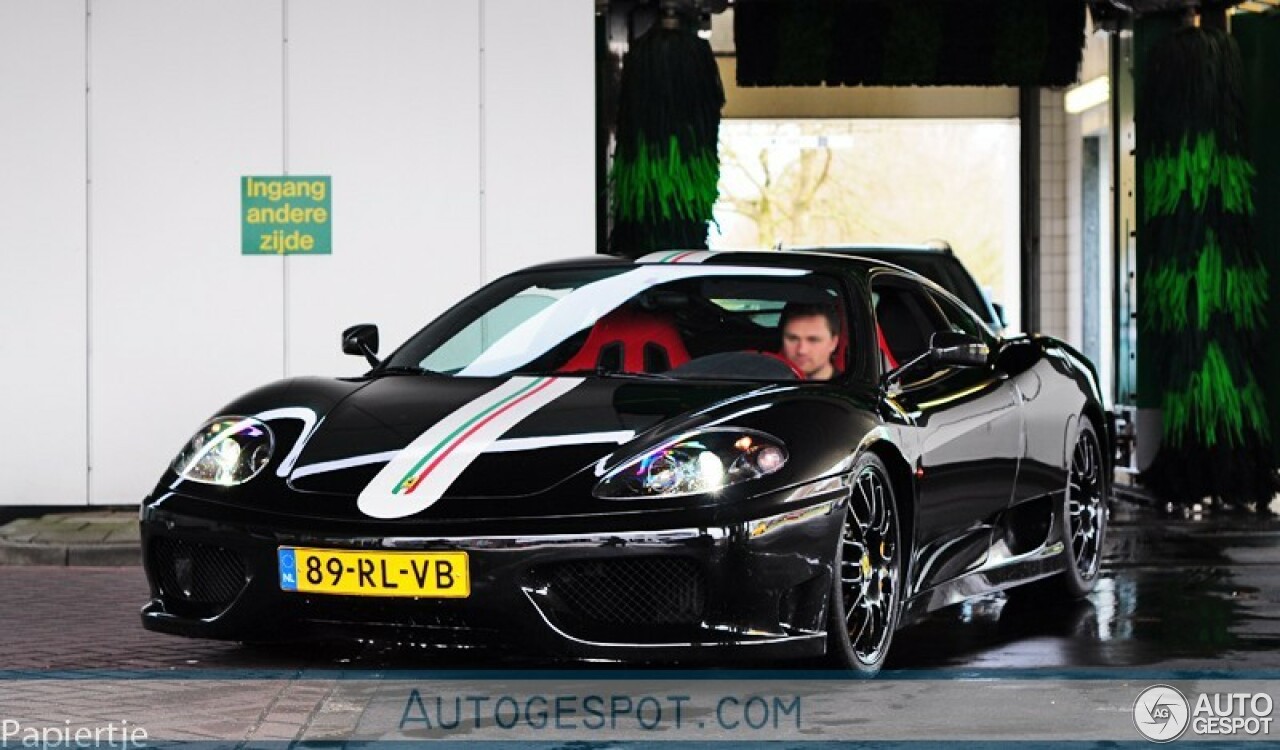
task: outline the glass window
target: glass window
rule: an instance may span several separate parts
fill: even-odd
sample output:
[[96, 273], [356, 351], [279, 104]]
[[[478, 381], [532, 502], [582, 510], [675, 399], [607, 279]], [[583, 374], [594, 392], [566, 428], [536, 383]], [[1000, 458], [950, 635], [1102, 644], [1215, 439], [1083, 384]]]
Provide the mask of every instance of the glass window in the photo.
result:
[[[440, 316], [389, 358], [385, 367], [419, 369], [460, 377], [490, 377], [514, 374], [660, 375], [665, 377], [770, 380], [796, 378], [781, 353], [781, 320], [788, 310], [805, 310], [800, 314], [828, 315], [838, 329], [847, 329], [846, 305], [837, 279], [803, 269], [679, 264], [597, 267], [523, 272], [501, 279]], [[832, 355], [837, 373], [846, 369], [849, 347], [841, 344]]]
[[916, 284], [904, 279], [894, 278], [874, 285], [876, 321], [894, 360], [889, 366], [905, 364], [928, 351], [933, 332], [950, 328], [950, 324], [928, 295]]
[[421, 361], [421, 366], [431, 370], [457, 372], [521, 323], [551, 305], [563, 294], [561, 290], [546, 289], [534, 286], [509, 299], [503, 301], [468, 325]]
[[[909, 243], [937, 237], [948, 241], [979, 287], [996, 300], [1017, 300], [1020, 274], [1019, 126], [1016, 120], [836, 119], [816, 115], [805, 119], [724, 119], [719, 130], [720, 180], [714, 219], [708, 238], [711, 248], [840, 246]], [[987, 318], [978, 300], [939, 279], [935, 280]], [[1016, 303], [1007, 310], [1013, 330], [1018, 330]]]
[[971, 310], [957, 303], [946, 295], [931, 293], [932, 297], [941, 309], [952, 327], [989, 344], [994, 341], [994, 336], [982, 321], [981, 322]]
[[977, 286], [955, 258], [946, 256], [923, 253], [900, 253], [886, 259], [922, 275], [958, 297], [965, 304], [980, 315], [984, 316], [988, 315], [988, 304]]

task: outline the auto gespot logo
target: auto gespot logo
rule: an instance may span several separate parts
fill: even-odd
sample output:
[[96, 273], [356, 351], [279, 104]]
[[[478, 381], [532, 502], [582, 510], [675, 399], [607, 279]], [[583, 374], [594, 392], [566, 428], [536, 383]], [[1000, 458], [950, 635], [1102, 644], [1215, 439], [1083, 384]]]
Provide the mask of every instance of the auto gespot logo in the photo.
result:
[[1178, 739], [1189, 729], [1193, 734], [1205, 736], [1264, 736], [1270, 734], [1274, 704], [1272, 697], [1266, 693], [1229, 692], [1199, 693], [1193, 705], [1178, 689], [1168, 685], [1152, 685], [1139, 695], [1133, 706], [1133, 715], [1136, 728], [1148, 740], [1163, 743]]

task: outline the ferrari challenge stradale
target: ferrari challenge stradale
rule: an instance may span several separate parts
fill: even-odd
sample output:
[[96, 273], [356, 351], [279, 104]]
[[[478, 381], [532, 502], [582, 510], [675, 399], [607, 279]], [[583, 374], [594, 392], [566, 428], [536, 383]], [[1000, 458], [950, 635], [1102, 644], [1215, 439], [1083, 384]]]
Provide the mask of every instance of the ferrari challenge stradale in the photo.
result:
[[541, 265], [500, 278], [456, 305], [380, 361], [375, 326], [356, 326], [344, 332], [343, 350], [368, 358], [372, 368], [360, 377], [287, 379], [235, 399], [195, 432], [143, 504], [141, 522], [151, 597], [141, 613], [146, 628], [194, 637], [254, 641], [313, 638], [383, 638], [442, 646], [505, 646], [519, 653], [593, 659], [658, 660], [830, 657], [841, 667], [869, 675], [881, 667], [896, 629], [922, 615], [972, 596], [1028, 583], [1066, 597], [1087, 594], [1098, 576], [1111, 468], [1107, 417], [1091, 363], [1062, 342], [1040, 336], [997, 337], [965, 306], [931, 282], [890, 264], [855, 257], [779, 252], [670, 252], [630, 261], [605, 256]]

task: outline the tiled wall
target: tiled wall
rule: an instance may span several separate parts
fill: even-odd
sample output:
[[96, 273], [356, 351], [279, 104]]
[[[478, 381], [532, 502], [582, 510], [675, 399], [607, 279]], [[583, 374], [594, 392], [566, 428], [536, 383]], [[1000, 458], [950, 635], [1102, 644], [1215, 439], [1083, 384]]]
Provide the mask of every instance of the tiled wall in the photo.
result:
[[[1071, 299], [1080, 297], [1079, 273], [1072, 273], [1079, 265], [1079, 258], [1071, 259], [1069, 238], [1070, 214], [1067, 198], [1073, 172], [1069, 163], [1067, 117], [1063, 105], [1063, 92], [1042, 90], [1040, 97], [1041, 136], [1040, 141], [1040, 317], [1039, 332], [1070, 340], [1073, 320]], [[1075, 328], [1080, 328], [1076, 319]]]
[[[1077, 114], [1068, 114], [1064, 108], [1065, 91], [1040, 91], [1040, 207], [1041, 254], [1040, 295], [1041, 332], [1056, 336], [1083, 350], [1085, 346], [1085, 313], [1098, 318], [1096, 363], [1105, 393], [1111, 394], [1113, 375], [1113, 267], [1112, 167], [1111, 104], [1103, 101]], [[1084, 138], [1099, 138], [1099, 162], [1094, 173], [1098, 182], [1095, 220], [1099, 233], [1097, 250], [1094, 310], [1085, 310], [1084, 241]], [[1109, 74], [1111, 40], [1106, 33], [1089, 31], [1078, 80], [1083, 84]]]

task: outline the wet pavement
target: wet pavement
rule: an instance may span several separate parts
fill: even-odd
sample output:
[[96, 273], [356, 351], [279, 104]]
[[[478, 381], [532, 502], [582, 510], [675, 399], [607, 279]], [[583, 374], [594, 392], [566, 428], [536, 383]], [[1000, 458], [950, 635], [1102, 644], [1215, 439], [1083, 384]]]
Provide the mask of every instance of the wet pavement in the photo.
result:
[[1084, 601], [1055, 603], [1016, 594], [980, 598], [934, 614], [926, 622], [900, 632], [888, 666], [904, 669], [954, 667], [978, 669], [1075, 668], [1210, 669], [1223, 670], [1280, 668], [1280, 520], [1251, 513], [1190, 516], [1160, 514], [1148, 509], [1117, 502], [1106, 546], [1103, 572], [1094, 592]]
[[[1280, 520], [1255, 514], [1166, 515], [1127, 503], [1116, 503], [1101, 578], [1094, 594], [1081, 602], [1052, 602], [1039, 597], [992, 595], [943, 610], [898, 633], [886, 668], [893, 671], [980, 671], [1100, 668], [1120, 675], [1132, 670], [1263, 670], [1280, 668]], [[144, 574], [135, 566], [114, 568], [29, 566], [0, 568], [0, 670], [155, 669], [423, 669], [442, 668], [519, 669], [548, 667], [606, 671], [609, 666], [503, 659], [480, 651], [452, 652], [393, 644], [335, 644], [257, 647], [188, 639], [143, 631], [137, 611], [148, 595]], [[813, 663], [770, 667], [813, 669]], [[736, 662], [728, 668], [763, 666]]]

